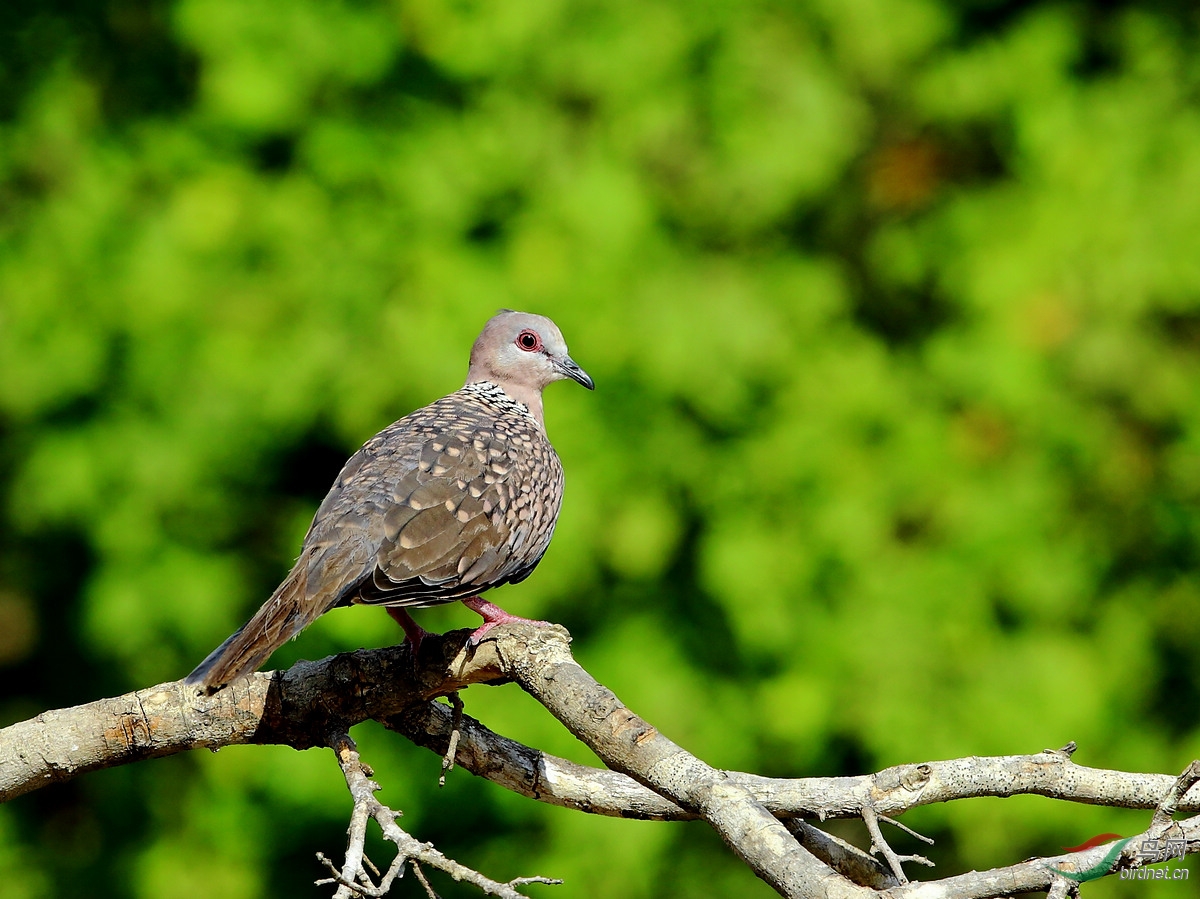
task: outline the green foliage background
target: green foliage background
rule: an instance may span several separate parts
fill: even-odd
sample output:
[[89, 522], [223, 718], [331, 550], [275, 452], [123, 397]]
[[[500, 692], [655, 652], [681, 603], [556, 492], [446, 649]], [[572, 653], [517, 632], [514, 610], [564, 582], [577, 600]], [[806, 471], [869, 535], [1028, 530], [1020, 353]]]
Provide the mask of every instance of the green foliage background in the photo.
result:
[[[552, 550], [532, 580], [493, 596], [516, 613], [564, 622], [585, 665], [667, 734], [715, 765], [777, 775], [852, 773], [935, 758], [1036, 751], [1077, 739], [1082, 764], [1173, 773], [1199, 754], [1200, 644], [1200, 61], [1192, 4], [994, 0], [807, 0], [801, 3], [280, 0], [8, 0], [0, 23], [0, 723], [182, 676], [254, 609], [286, 571], [313, 510], [346, 456], [382, 425], [461, 384], [470, 340], [497, 307], [550, 313], [599, 388], [548, 390], [548, 426], [568, 472], [567, 502]], [[314, 851], [339, 851], [349, 805], [328, 753], [245, 747], [104, 771], [0, 807], [0, 894], [7, 897], [316, 896]], [[355, 732], [410, 831], [495, 877], [542, 873], [568, 880], [538, 896], [768, 896], [703, 827], [612, 821], [541, 807], [460, 773], [436, 790], [437, 759], [365, 726]], [[938, 874], [1008, 863], [1111, 831], [1134, 833], [1146, 817], [1028, 798], [918, 810], [905, 820], [937, 837]], [[469, 691], [467, 709], [501, 732], [586, 762], [588, 754], [513, 687]], [[359, 609], [328, 615], [272, 664], [398, 639], [383, 612]], [[460, 607], [424, 613], [430, 628], [466, 627], [473, 617]], [[1144, 884], [1086, 886], [1088, 896], [1141, 894]]]

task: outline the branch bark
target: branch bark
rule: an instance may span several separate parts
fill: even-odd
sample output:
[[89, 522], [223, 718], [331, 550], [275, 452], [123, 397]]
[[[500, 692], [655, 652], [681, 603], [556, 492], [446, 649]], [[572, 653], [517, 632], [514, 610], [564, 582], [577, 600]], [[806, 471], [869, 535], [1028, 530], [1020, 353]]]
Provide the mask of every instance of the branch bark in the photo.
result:
[[595, 681], [570, 655], [567, 635], [562, 631], [521, 647], [497, 643], [506, 671], [610, 768], [626, 774], [686, 810], [705, 819], [739, 857], [782, 896], [800, 899], [819, 894], [831, 899], [866, 896], [871, 892], [841, 877], [800, 844], [785, 826], [744, 786], [686, 752], [624, 706], [612, 692]]
[[[784, 896], [860, 897], [890, 889], [891, 896], [996, 896], [1056, 887], [1064, 872], [1091, 871], [1105, 857], [1105, 847], [927, 883], [903, 884], [903, 874], [795, 819], [893, 816], [916, 806], [973, 797], [1035, 794], [1076, 802], [1156, 811], [1145, 839], [1167, 835], [1191, 852], [1200, 847], [1197, 819], [1175, 822], [1173, 813], [1200, 811], [1200, 766], [1192, 765], [1180, 777], [1108, 771], [1075, 765], [1064, 749], [1023, 756], [963, 759], [903, 765], [859, 777], [776, 779], [714, 769], [676, 745], [626, 708], [572, 659], [565, 630], [513, 623], [493, 630], [479, 647], [468, 647], [466, 630], [426, 639], [415, 665], [406, 647], [348, 653], [244, 679], [208, 698], [176, 682], [41, 715], [0, 730], [0, 802], [92, 770], [187, 750], [243, 743], [281, 743], [300, 749], [321, 745], [360, 721], [372, 718], [477, 774], [531, 798], [592, 813], [661, 820], [704, 817], [747, 864]], [[468, 716], [458, 717], [437, 699], [478, 683], [496, 684], [511, 680], [530, 693], [613, 769], [605, 771], [559, 759], [500, 736]], [[1125, 852], [1113, 864], [1133, 867], [1148, 861]]]
[[504, 681], [494, 643], [465, 654], [467, 631], [458, 631], [424, 640], [419, 665], [414, 665], [407, 646], [341, 654], [316, 662], [301, 662], [286, 671], [257, 673], [237, 681], [208, 698], [177, 681], [65, 709], [50, 711], [0, 730], [0, 801], [95, 770], [195, 749], [250, 743], [281, 744], [303, 749], [324, 745], [331, 724], [343, 727], [399, 713], [415, 701], [427, 701], [473, 684]]

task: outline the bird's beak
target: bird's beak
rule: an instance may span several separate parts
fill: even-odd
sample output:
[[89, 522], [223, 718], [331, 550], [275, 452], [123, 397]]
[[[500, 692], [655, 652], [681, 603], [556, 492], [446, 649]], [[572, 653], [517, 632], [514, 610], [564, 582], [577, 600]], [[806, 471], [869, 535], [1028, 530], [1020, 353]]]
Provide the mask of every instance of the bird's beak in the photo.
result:
[[595, 385], [591, 377], [576, 364], [568, 355], [559, 357], [552, 357], [553, 366], [566, 378], [572, 379], [590, 390], [594, 390]]

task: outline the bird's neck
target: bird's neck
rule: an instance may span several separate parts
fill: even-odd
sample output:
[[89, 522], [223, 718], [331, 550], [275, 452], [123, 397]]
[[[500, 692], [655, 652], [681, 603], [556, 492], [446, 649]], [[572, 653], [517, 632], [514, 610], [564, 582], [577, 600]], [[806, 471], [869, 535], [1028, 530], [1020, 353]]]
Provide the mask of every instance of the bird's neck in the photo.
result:
[[494, 395], [497, 392], [521, 407], [512, 410], [531, 417], [541, 430], [545, 432], [543, 409], [542, 391], [538, 388], [509, 382], [501, 383], [489, 377], [468, 377], [465, 387], [469, 388], [474, 387], [484, 394], [492, 394], [494, 399], [502, 399]]

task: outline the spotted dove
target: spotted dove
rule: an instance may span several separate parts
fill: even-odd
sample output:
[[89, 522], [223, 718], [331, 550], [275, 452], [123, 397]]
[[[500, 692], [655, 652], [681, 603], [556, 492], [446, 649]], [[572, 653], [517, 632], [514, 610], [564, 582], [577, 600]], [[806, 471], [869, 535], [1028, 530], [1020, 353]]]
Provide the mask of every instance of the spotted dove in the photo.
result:
[[569, 378], [593, 390], [593, 380], [570, 358], [560, 330], [546, 317], [504, 310], [489, 321], [473, 346], [465, 387], [385, 427], [348, 460], [314, 517], [295, 566], [269, 599], [243, 627], [218, 647], [185, 680], [209, 693], [260, 667], [276, 649], [331, 608], [357, 603], [383, 605], [404, 628], [415, 653], [423, 633], [405, 610], [461, 600], [485, 619], [471, 637], [474, 642], [496, 624], [519, 619], [479, 597], [489, 589], [525, 579], [540, 561], [551, 539], [563, 495], [563, 470], [544, 429], [542, 391], [549, 382]]

